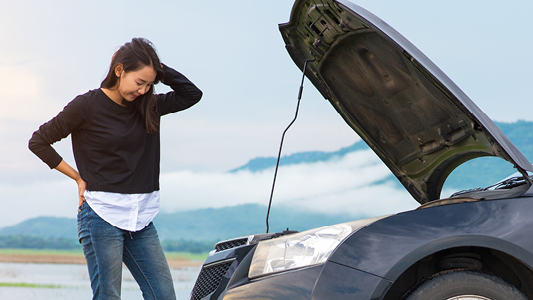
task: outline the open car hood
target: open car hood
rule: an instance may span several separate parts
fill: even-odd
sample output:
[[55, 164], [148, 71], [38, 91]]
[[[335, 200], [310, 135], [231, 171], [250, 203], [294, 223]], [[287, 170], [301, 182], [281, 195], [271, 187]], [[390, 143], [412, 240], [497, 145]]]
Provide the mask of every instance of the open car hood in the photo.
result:
[[348, 1], [342, 0], [297, 0], [294, 4], [289, 22], [278, 25], [291, 58], [302, 71], [307, 59], [306, 76], [347, 122], [377, 154], [418, 202], [425, 203], [439, 198], [444, 181], [455, 168], [466, 161], [483, 156], [497, 156], [510, 162], [522, 173], [533, 172], [533, 166], [488, 117], [435, 65], [421, 52], [406, 39], [386, 23], [366, 10]]

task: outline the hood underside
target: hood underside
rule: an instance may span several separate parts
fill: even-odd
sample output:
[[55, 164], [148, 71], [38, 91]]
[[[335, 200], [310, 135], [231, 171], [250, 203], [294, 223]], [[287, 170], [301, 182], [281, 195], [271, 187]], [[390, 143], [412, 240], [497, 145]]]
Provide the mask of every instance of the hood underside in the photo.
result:
[[300, 0], [294, 4], [289, 22], [279, 26], [289, 54], [301, 70], [307, 60], [306, 75], [324, 97], [328, 99], [345, 120], [378, 155], [417, 201], [421, 203], [439, 199], [442, 186], [447, 177], [457, 166], [471, 159], [483, 156], [496, 156], [511, 162], [520, 172], [533, 171], [533, 166], [518, 150], [501, 131], [450, 79], [413, 45], [386, 23], [362, 8], [347, 1], [313, 0]]

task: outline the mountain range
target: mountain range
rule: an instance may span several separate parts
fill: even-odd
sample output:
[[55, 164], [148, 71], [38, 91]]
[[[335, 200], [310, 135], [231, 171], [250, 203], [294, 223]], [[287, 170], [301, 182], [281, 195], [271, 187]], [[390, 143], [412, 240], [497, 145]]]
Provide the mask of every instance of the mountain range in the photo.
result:
[[[171, 213], [159, 213], [154, 221], [165, 250], [173, 250], [176, 243], [181, 245], [180, 251], [189, 250], [191, 246], [196, 248], [200, 247], [199, 252], [210, 251], [217, 241], [253, 234], [266, 233], [266, 219], [267, 207], [256, 204], [245, 204], [236, 206], [217, 209], [211, 208]], [[44, 216], [27, 220], [13, 226], [5, 227], [0, 229], [0, 248], [42, 248], [75, 249], [80, 247], [77, 241], [76, 220], [71, 218], [45, 217]], [[355, 218], [347, 214], [328, 215], [320, 213], [305, 211], [296, 211], [280, 206], [272, 209], [269, 221], [270, 228], [269, 232], [279, 232], [287, 229], [301, 231], [312, 228], [349, 221]], [[170, 245], [173, 249], [167, 249]]]
[[[457, 190], [475, 187], [476, 184], [489, 185], [498, 181], [516, 171], [509, 163], [501, 159], [492, 157], [485, 157], [466, 162], [454, 171], [447, 180], [446, 185], [453, 189]], [[352, 145], [333, 152], [312, 151], [308, 152], [301, 152], [281, 157], [279, 166], [284, 166], [307, 163], [322, 162], [341, 157], [353, 152], [371, 149], [362, 141], [358, 141]], [[503, 132], [526, 157], [529, 161], [533, 161], [533, 122], [527, 121], [518, 121], [513, 123], [495, 122], [496, 124]], [[250, 160], [247, 164], [229, 171], [234, 172], [245, 170], [256, 172], [275, 167], [277, 158], [273, 157], [260, 157]], [[404, 188], [396, 181], [392, 173], [388, 179], [393, 179], [398, 183], [398, 187]], [[472, 176], [472, 171], [479, 175], [478, 177]]]

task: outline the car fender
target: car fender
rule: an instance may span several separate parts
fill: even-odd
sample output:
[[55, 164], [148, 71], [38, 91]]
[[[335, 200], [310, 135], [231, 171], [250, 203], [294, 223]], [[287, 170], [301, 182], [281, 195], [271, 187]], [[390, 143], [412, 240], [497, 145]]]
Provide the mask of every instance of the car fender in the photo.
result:
[[393, 281], [404, 271], [419, 260], [438, 251], [455, 247], [472, 246], [484, 247], [497, 250], [508, 254], [520, 260], [530, 267], [533, 266], [533, 255], [526, 249], [533, 250], [533, 240], [529, 233], [533, 225], [533, 219], [530, 214], [533, 210], [533, 198], [525, 197], [508, 200], [502, 200], [482, 201], [447, 205], [405, 212], [382, 219], [354, 233], [343, 242], [330, 257], [330, 261], [360, 270]]

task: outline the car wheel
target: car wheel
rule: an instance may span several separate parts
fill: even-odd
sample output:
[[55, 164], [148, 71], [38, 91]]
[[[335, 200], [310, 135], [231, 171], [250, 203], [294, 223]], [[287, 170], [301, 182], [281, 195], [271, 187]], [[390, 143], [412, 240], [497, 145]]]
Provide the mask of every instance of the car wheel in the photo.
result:
[[510, 299], [517, 300], [527, 300], [527, 298], [515, 287], [507, 283], [499, 277], [479, 272], [462, 270], [456, 270], [452, 271], [445, 271], [437, 274], [425, 281], [408, 294], [406, 300], [506, 300]]

